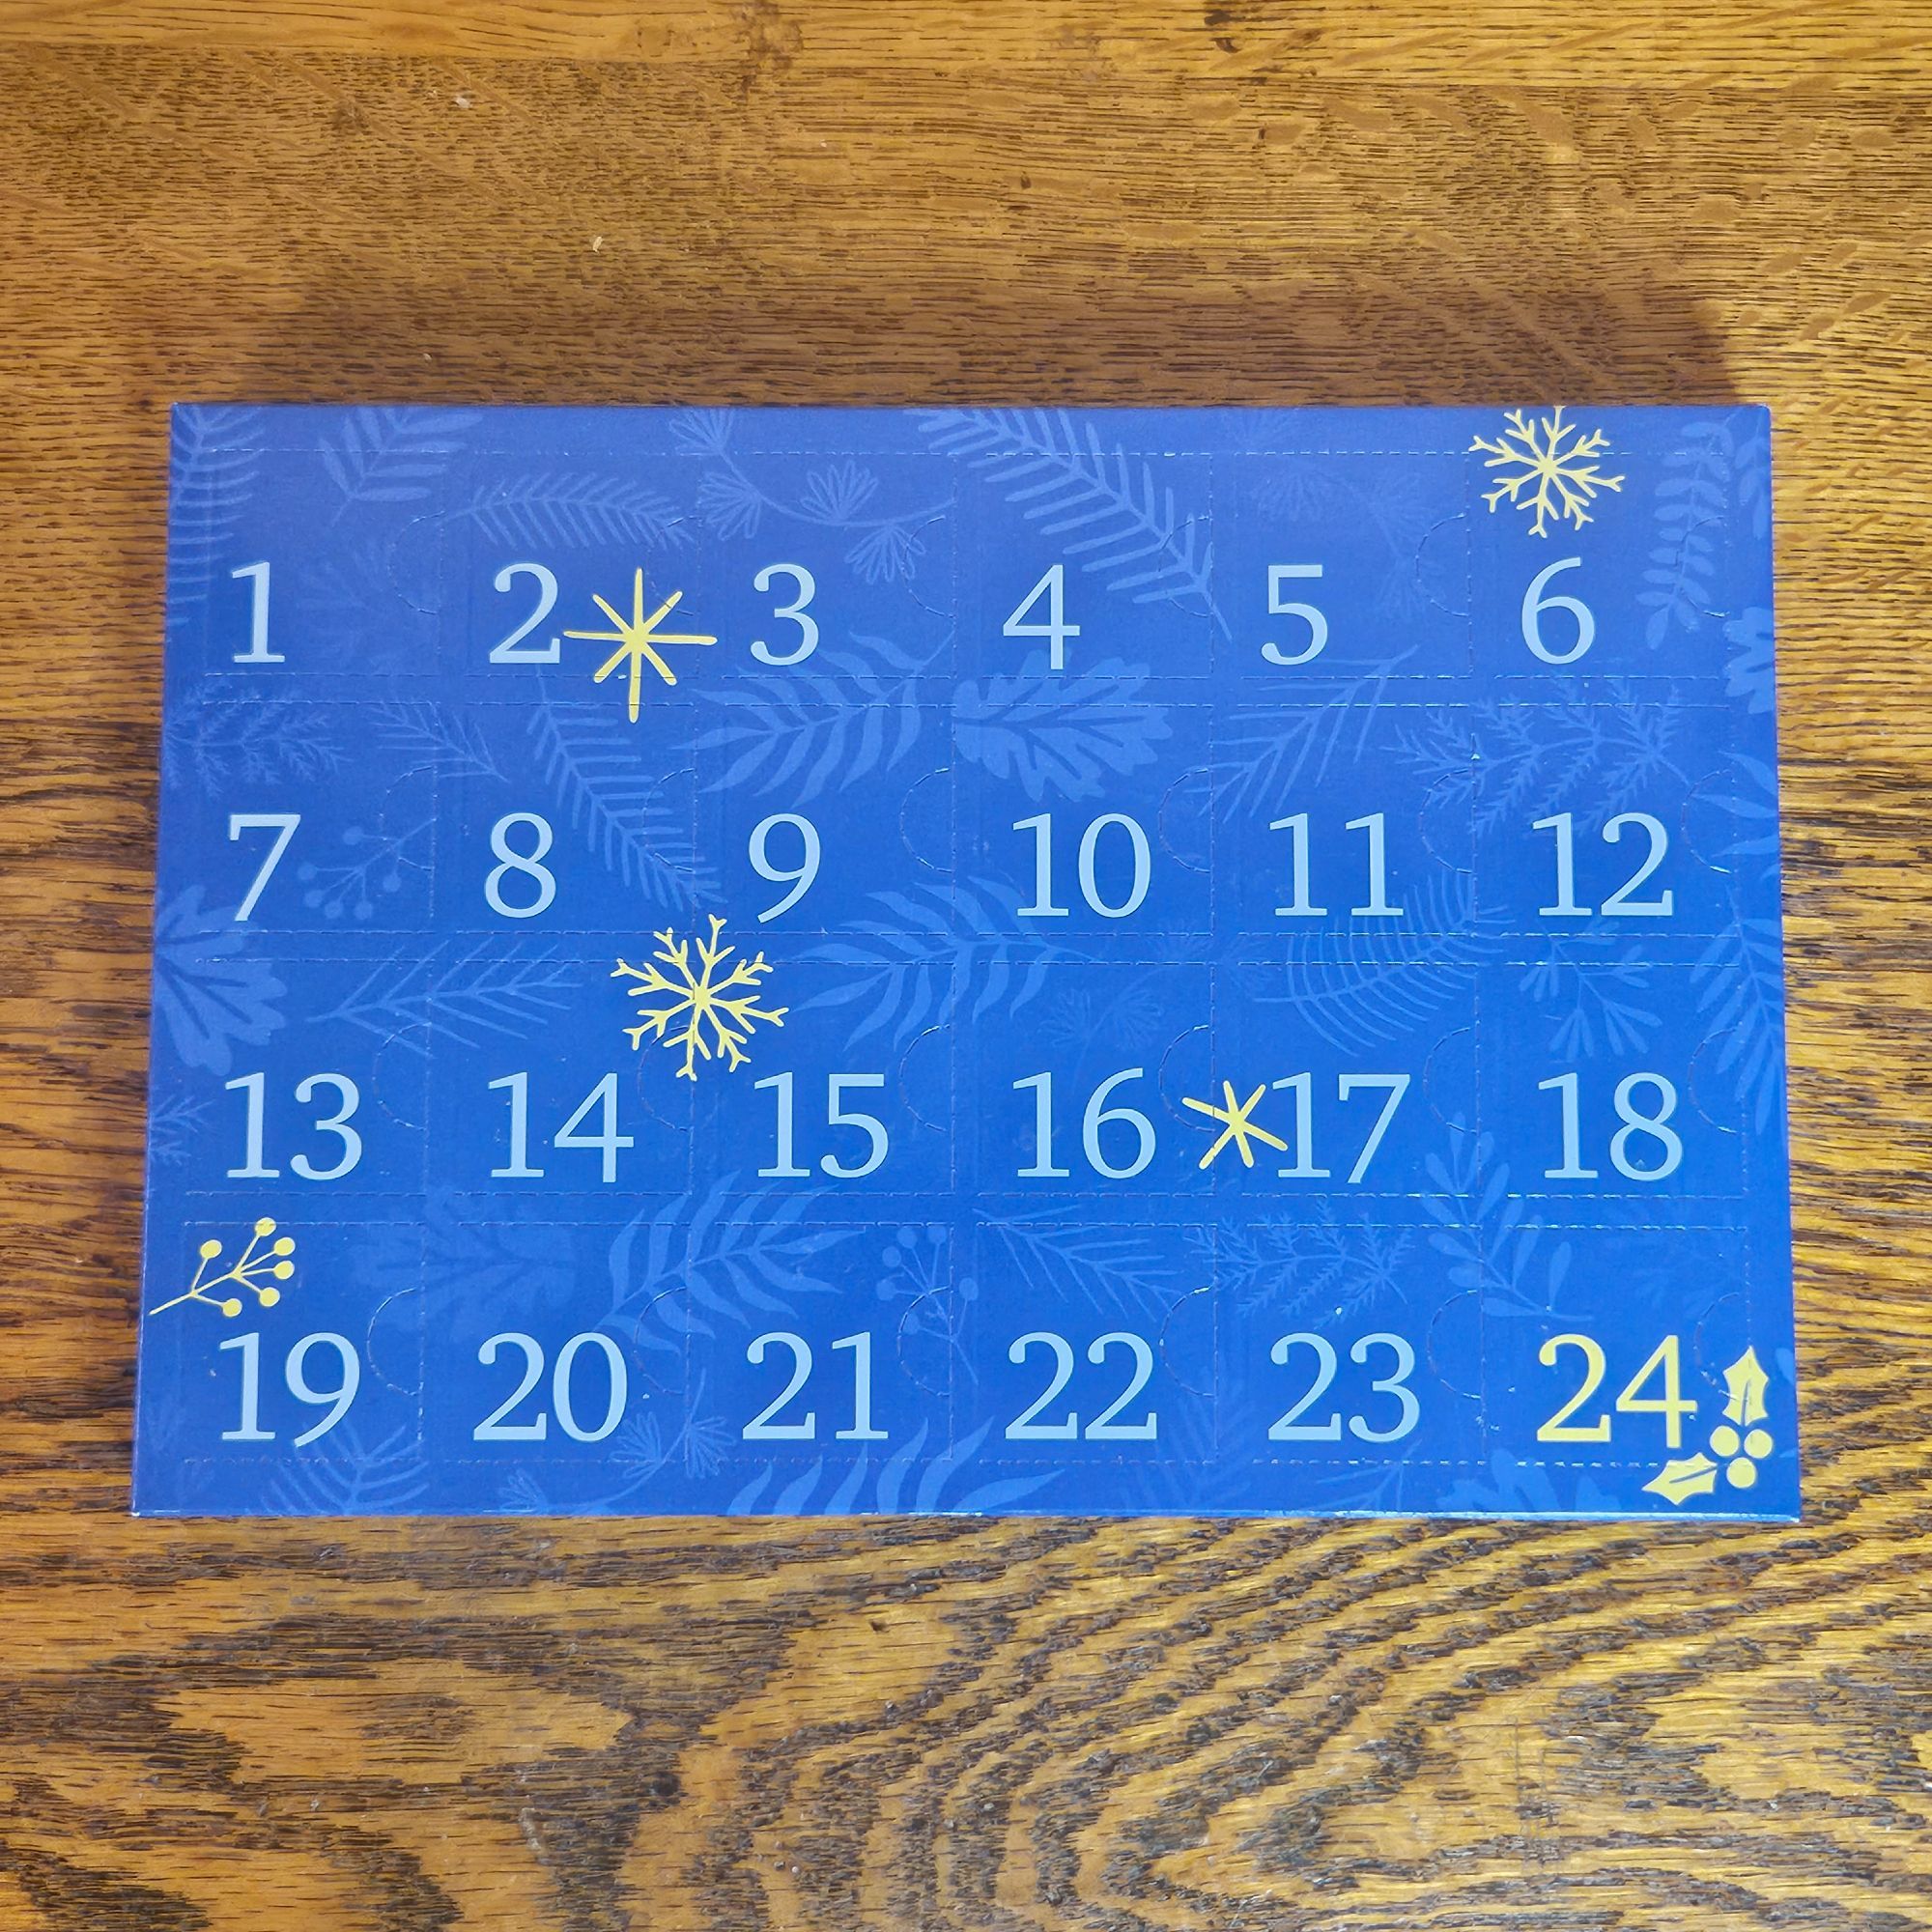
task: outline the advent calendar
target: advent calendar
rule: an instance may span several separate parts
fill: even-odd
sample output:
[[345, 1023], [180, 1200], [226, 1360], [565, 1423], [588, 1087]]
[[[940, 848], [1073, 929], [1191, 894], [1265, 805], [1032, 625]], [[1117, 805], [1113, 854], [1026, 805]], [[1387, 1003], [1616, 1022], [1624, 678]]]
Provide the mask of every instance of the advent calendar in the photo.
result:
[[1785, 1130], [1767, 416], [1760, 410], [1543, 407], [1440, 410], [605, 410], [181, 407], [175, 412], [134, 1507], [153, 1514], [1003, 1512], [1792, 1518], [1799, 1502]]

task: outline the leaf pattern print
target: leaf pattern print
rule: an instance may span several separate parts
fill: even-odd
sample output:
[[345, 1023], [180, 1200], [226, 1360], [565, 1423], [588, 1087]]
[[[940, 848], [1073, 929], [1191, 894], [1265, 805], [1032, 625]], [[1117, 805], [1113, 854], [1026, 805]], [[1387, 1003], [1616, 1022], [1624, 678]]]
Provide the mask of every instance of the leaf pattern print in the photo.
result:
[[343, 1002], [317, 1016], [318, 1023], [345, 1021], [427, 1058], [436, 1039], [472, 1048], [490, 1037], [526, 1037], [568, 1009], [578, 987], [578, 970], [548, 948], [507, 955], [489, 943], [443, 942], [428, 949], [402, 951], [371, 971]]
[[1064, 1209], [1044, 1208], [1012, 1215], [982, 1214], [980, 1225], [996, 1238], [1014, 1275], [1044, 1305], [1060, 1304], [1121, 1313], [1166, 1309], [1188, 1284], [1178, 1277], [1175, 1258], [1158, 1247], [1147, 1229], [1131, 1224], [1075, 1223]]
[[1043, 657], [1034, 653], [1023, 672], [960, 685], [953, 702], [954, 744], [960, 755], [1003, 781], [1012, 779], [1037, 802], [1052, 791], [1071, 800], [1098, 794], [1107, 775], [1125, 775], [1156, 758], [1154, 747], [1173, 735], [1164, 707], [1140, 700], [1148, 672], [1110, 660], [1073, 678], [1047, 671]]
[[188, 622], [219, 578], [226, 578], [230, 548], [243, 508], [254, 497], [262, 451], [252, 443], [260, 434], [261, 412], [255, 408], [183, 405], [173, 411], [171, 428], [167, 628], [171, 641], [185, 635]]
[[704, 787], [713, 791], [744, 786], [768, 792], [782, 789], [792, 804], [808, 805], [829, 789], [842, 791], [898, 764], [920, 739], [923, 718], [917, 679], [926, 664], [887, 639], [858, 636], [846, 649], [820, 648], [808, 670], [743, 677], [704, 690], [703, 696], [724, 714], [724, 721], [696, 737], [697, 753], [718, 753], [729, 760]]
[[799, 1012], [829, 1007], [864, 1006], [848, 1038], [851, 1044], [887, 1029], [895, 1045], [903, 1045], [923, 1029], [984, 1013], [1004, 1003], [1009, 1013], [1018, 1013], [1038, 994], [1050, 963], [1076, 955], [1041, 938], [1015, 934], [1019, 895], [996, 881], [972, 877], [950, 886], [923, 886], [910, 893], [881, 892], [868, 895], [883, 916], [850, 923], [840, 935], [807, 950], [802, 956], [849, 968], [838, 985], [800, 1004]]
[[[1638, 604], [1650, 612], [1645, 625], [1646, 641], [1655, 649], [1673, 631], [1695, 634], [1712, 611], [1721, 557], [1738, 526], [1761, 542], [1769, 531], [1771, 504], [1769, 434], [1762, 417], [1754, 413], [1745, 417], [1713, 418], [1687, 425], [1682, 445], [1666, 454], [1655, 495], [1655, 541], [1649, 553]], [[1740, 433], [1740, 420], [1750, 425]]]
[[761, 482], [732, 449], [734, 422], [729, 411], [684, 412], [673, 422], [673, 434], [681, 449], [710, 461], [697, 488], [697, 512], [711, 529], [724, 539], [755, 536], [769, 516], [817, 527], [853, 533], [842, 559], [863, 582], [912, 582], [926, 551], [923, 529], [952, 506], [947, 500], [873, 517], [866, 514], [877, 497], [881, 482], [876, 472], [846, 457], [809, 470], [794, 495], [776, 482]]
[[1157, 481], [1151, 460], [1103, 446], [1094, 424], [1080, 425], [1065, 411], [950, 410], [922, 412], [921, 427], [936, 448], [974, 469], [987, 485], [1001, 491], [1045, 535], [1060, 538], [1065, 558], [1135, 603], [1175, 602], [1210, 615], [1228, 633], [1211, 592], [1212, 543], [1202, 538], [1200, 523], [1179, 509], [1173, 491]]
[[676, 912], [717, 893], [716, 877], [696, 850], [694, 826], [675, 807], [660, 777], [643, 762], [620, 714], [545, 699], [532, 709], [528, 730], [536, 760], [574, 831], [582, 833], [593, 854], [627, 886], [638, 887], [652, 904]]
[[1776, 919], [1734, 917], [1724, 930], [1712, 939], [1692, 970], [1691, 980], [1698, 988], [1698, 1005], [1722, 1041], [1717, 1050], [1716, 1072], [1731, 1074], [1739, 1101], [1748, 1107], [1753, 1129], [1762, 1135], [1779, 1115], [1785, 1081], [1782, 1018], [1782, 954], [1780, 923]]
[[[1394, 669], [1413, 652], [1404, 652], [1373, 675], [1325, 691], [1320, 697], [1291, 706], [1277, 704], [1235, 710], [1230, 719], [1228, 755], [1214, 770], [1222, 811], [1230, 817], [1245, 811], [1278, 810], [1303, 781], [1319, 782], [1339, 759], [1358, 760], [1363, 754]], [[1431, 749], [1444, 777], [1468, 764], [1468, 750], [1463, 746], [1459, 761], [1453, 737], [1446, 736]]]
[[414, 760], [413, 770], [444, 777], [499, 780], [503, 777], [486, 741], [480, 724], [473, 719], [424, 701], [388, 701], [372, 706], [369, 715], [378, 742], [386, 750], [397, 752]]
[[[639, 1315], [654, 1304], [672, 1332], [713, 1333], [713, 1319], [737, 1322], [793, 1314], [801, 1298], [831, 1293], [833, 1285], [815, 1264], [859, 1233], [858, 1229], [814, 1227], [805, 1221], [819, 1197], [816, 1192], [731, 1201], [736, 1174], [725, 1174], [705, 1195], [686, 1194], [652, 1213], [641, 1211], [618, 1233], [611, 1248], [611, 1317]], [[683, 1310], [659, 1300], [672, 1290], [683, 1291]]]
[[1473, 798], [1475, 830], [1486, 834], [1520, 821], [1531, 806], [1538, 814], [1572, 809], [1581, 829], [1593, 831], [1617, 812], [1640, 807], [1662, 778], [1687, 790], [1691, 779], [1672, 756], [1684, 724], [1676, 690], [1646, 697], [1619, 679], [1610, 684], [1606, 702], [1515, 706], [1490, 701], [1451, 710], [1427, 710], [1402, 730], [1401, 756], [1447, 801]]
[[1217, 1230], [1202, 1257], [1212, 1267], [1217, 1288], [1232, 1294], [1244, 1311], [1267, 1311], [1289, 1321], [1318, 1313], [1329, 1320], [1364, 1315], [1384, 1299], [1401, 1297], [1401, 1270], [1416, 1240], [1414, 1230], [1385, 1227], [1342, 1215], [1328, 1197], [1319, 1197], [1305, 1212]]
[[398, 504], [424, 500], [464, 445], [464, 437], [479, 421], [478, 412], [453, 410], [370, 407], [339, 412], [320, 441], [323, 469], [341, 496], [343, 510], [353, 504]]
[[250, 929], [235, 921], [232, 909], [204, 910], [201, 887], [194, 885], [156, 910], [154, 945], [154, 1010], [170, 1044], [185, 1065], [224, 1076], [232, 1070], [237, 1043], [260, 1046], [286, 1022], [278, 1006], [288, 989], [270, 965], [248, 956]]
[[269, 1513], [296, 1517], [345, 1517], [406, 1513], [430, 1490], [430, 1472], [424, 1451], [413, 1425], [404, 1423], [376, 1442], [366, 1442], [351, 1415], [329, 1433], [325, 1451], [286, 1463], [274, 1475], [267, 1493]]
[[1612, 1055], [1639, 1050], [1647, 1044], [1662, 1018], [1649, 990], [1650, 967], [1642, 961], [1638, 946], [1628, 946], [1611, 960], [1589, 943], [1555, 940], [1549, 942], [1545, 957], [1527, 968], [1519, 982], [1522, 991], [1551, 1018], [1550, 1048], [1563, 1061], [1595, 1059], [1599, 1049]]
[[452, 514], [472, 524], [485, 538], [501, 545], [576, 549], [623, 544], [670, 549], [687, 547], [695, 540], [685, 516], [669, 498], [632, 477], [592, 473], [538, 472], [481, 488]]
[[993, 1425], [988, 1421], [951, 1449], [938, 1451], [920, 1465], [931, 1428], [925, 1423], [875, 1469], [868, 1454], [862, 1453], [842, 1472], [835, 1467], [833, 1488], [821, 1494], [827, 1474], [824, 1459], [783, 1483], [778, 1465], [769, 1465], [738, 1491], [724, 1506], [728, 1515], [846, 1515], [918, 1513], [974, 1514], [1006, 1508], [1051, 1483], [1058, 1472], [1051, 1470], [1018, 1477], [999, 1477], [950, 1496], [949, 1485], [970, 1470]]
[[1723, 624], [1724, 639], [1735, 648], [1726, 665], [1727, 695], [1745, 699], [1751, 714], [1761, 715], [1773, 711], [1775, 704], [1773, 614], [1768, 609], [1753, 606]]
[[1341, 955], [1319, 936], [1294, 940], [1280, 963], [1252, 968], [1253, 998], [1288, 1009], [1294, 1020], [1336, 1048], [1364, 1050], [1391, 1042], [1467, 1002], [1467, 976], [1448, 969], [1477, 965], [1501, 954], [1504, 929], [1499, 917], [1474, 918], [1473, 878], [1466, 871], [1430, 876], [1414, 899], [1419, 925], [1412, 935], [1392, 929], [1395, 923], [1352, 934], [1347, 953]]
[[244, 705], [219, 704], [175, 710], [163, 730], [163, 781], [173, 787], [191, 778], [209, 797], [220, 798], [237, 783], [306, 783], [325, 779], [344, 763], [342, 741], [319, 708], [290, 700], [270, 698]]

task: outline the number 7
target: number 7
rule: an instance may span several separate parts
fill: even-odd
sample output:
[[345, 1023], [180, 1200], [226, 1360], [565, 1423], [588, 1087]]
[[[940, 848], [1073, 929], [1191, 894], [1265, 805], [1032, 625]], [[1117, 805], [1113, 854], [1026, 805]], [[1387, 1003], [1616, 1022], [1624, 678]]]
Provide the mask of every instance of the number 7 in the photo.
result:
[[230, 813], [227, 834], [231, 842], [238, 839], [243, 831], [268, 829], [276, 830], [278, 834], [249, 890], [233, 917], [239, 923], [247, 921], [288, 846], [300, 821], [300, 814], [293, 812], [270, 813]]
[[1385, 1089], [1388, 1095], [1378, 1119], [1348, 1178], [1350, 1184], [1359, 1183], [1392, 1122], [1395, 1113], [1410, 1083], [1410, 1076], [1406, 1073], [1390, 1074], [1341, 1074], [1338, 1081], [1338, 1097], [1345, 1102], [1357, 1088]]

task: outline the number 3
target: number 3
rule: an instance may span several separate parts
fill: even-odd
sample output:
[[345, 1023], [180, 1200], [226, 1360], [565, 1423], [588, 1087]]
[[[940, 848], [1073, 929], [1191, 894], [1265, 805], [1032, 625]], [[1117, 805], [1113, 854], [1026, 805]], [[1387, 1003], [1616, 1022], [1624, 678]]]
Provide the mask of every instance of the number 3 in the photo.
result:
[[792, 578], [798, 593], [791, 603], [779, 605], [773, 615], [797, 623], [800, 635], [797, 644], [788, 654], [776, 653], [763, 639], [754, 639], [750, 646], [753, 656], [764, 663], [778, 668], [797, 664], [812, 654], [820, 638], [819, 626], [807, 609], [815, 593], [815, 581], [810, 571], [801, 564], [781, 562], [765, 565], [753, 578], [753, 588], [762, 593], [770, 593], [774, 577], [781, 573]]

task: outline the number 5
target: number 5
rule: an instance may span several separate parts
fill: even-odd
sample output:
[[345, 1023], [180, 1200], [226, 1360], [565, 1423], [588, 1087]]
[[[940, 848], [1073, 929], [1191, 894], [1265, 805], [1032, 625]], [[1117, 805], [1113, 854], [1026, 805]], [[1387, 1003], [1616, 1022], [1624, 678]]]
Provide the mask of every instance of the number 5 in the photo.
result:
[[246, 830], [275, 830], [278, 834], [247, 893], [233, 917], [236, 923], [246, 923], [288, 846], [300, 821], [300, 813], [278, 812], [274, 813], [230, 813], [228, 825], [228, 838], [233, 843]]
[[1268, 611], [1270, 615], [1293, 615], [1306, 623], [1310, 631], [1310, 643], [1296, 655], [1288, 654], [1272, 641], [1263, 642], [1260, 653], [1269, 662], [1285, 667], [1308, 663], [1323, 650], [1329, 635], [1327, 619], [1320, 610], [1307, 603], [1282, 599], [1281, 586], [1286, 580], [1320, 580], [1324, 573], [1321, 564], [1269, 564], [1268, 569]]
[[886, 1158], [890, 1142], [884, 1124], [877, 1118], [865, 1112], [843, 1108], [843, 1088], [884, 1089], [884, 1073], [846, 1073], [828, 1076], [828, 1125], [859, 1127], [867, 1136], [871, 1150], [868, 1158], [861, 1165], [847, 1168], [829, 1153], [821, 1156], [820, 1166], [827, 1174], [839, 1179], [860, 1179], [875, 1171]]

